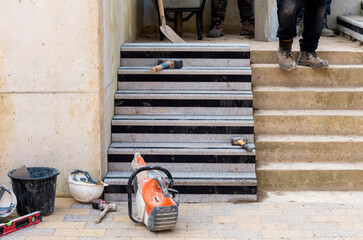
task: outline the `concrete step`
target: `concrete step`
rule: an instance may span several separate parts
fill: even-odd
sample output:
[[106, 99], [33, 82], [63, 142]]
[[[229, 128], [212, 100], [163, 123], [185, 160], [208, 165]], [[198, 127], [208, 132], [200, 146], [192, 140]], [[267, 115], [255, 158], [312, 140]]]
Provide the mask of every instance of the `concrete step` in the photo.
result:
[[345, 34], [349, 35], [353, 38], [363, 42], [363, 16], [361, 15], [354, 15], [348, 14], [350, 15], [341, 15], [337, 17], [337, 29]]
[[170, 90], [118, 90], [115, 96], [115, 110], [116, 114], [149, 114], [182, 115], [252, 115], [252, 91], [184, 91], [180, 90], [176, 91]]
[[257, 110], [254, 112], [255, 128], [255, 134], [288, 135], [363, 135], [363, 110]]
[[119, 67], [118, 84], [118, 88], [123, 90], [132, 89], [142, 90], [143, 89], [159, 90], [166, 89], [173, 90], [171, 89], [188, 90], [251, 90], [251, 71], [250, 67], [185, 67], [182, 69], [166, 69], [157, 73], [151, 73], [148, 67]]
[[305, 163], [274, 163], [264, 164], [257, 167], [256, 172], [258, 180], [258, 189], [264, 191], [363, 191], [363, 163], [315, 163], [307, 162]]
[[176, 116], [162, 115], [154, 116], [146, 115], [138, 116], [130, 115], [116, 116], [112, 122], [112, 141], [133, 142], [225, 142], [229, 143], [233, 137], [243, 136], [249, 139], [250, 142], [253, 142], [254, 123], [252, 116], [231, 117], [231, 119], [227, 116], [220, 117], [218, 116]]
[[324, 110], [329, 109], [333, 110], [342, 109], [363, 109], [363, 87], [290, 87], [286, 87], [277, 86], [273, 87], [255, 87], [253, 90], [253, 95], [254, 99], [253, 101], [255, 109], [273, 110], [306, 109], [322, 109]]
[[[317, 51], [317, 54], [319, 57], [328, 61], [330, 65], [354, 65], [363, 63], [363, 51], [357, 45], [357, 49], [351, 49], [347, 50], [346, 48], [342, 48], [337, 50], [331, 50]], [[277, 64], [278, 60], [276, 55], [276, 51], [278, 47], [276, 43], [276, 45], [273, 49], [257, 50], [251, 50], [251, 64]], [[293, 54], [295, 59], [298, 59], [299, 50], [293, 48]]]
[[276, 64], [252, 64], [252, 70], [253, 74], [252, 79], [254, 87], [261, 86], [274, 86], [297, 87], [311, 87], [316, 86], [320, 87], [325, 86], [332, 86], [344, 87], [346, 86], [363, 87], [363, 65], [332, 65], [327, 69], [317, 70], [307, 67], [298, 66], [296, 71], [287, 72], [283, 70]]
[[257, 135], [255, 140], [256, 148], [256, 158], [259, 165], [263, 165], [274, 162], [279, 163], [299, 162], [312, 163], [318, 162], [335, 163], [346, 163], [363, 162], [363, 136], [357, 135], [346, 136], [342, 135], [277, 135]]
[[185, 67], [204, 66], [209, 66], [213, 67], [220, 66], [250, 66], [250, 52], [248, 44], [208, 44], [194, 43], [182, 44], [160, 43], [128, 43], [121, 46], [121, 66], [152, 66], [157, 64], [158, 59], [182, 59]]
[[[257, 200], [257, 182], [255, 173], [222, 172], [171, 172], [174, 180], [174, 186], [173, 188], [179, 191], [177, 198], [182, 202], [223, 202], [244, 201], [248, 200], [253, 201]], [[131, 172], [127, 171], [109, 171], [104, 181], [111, 185], [105, 188], [105, 196], [106, 200], [117, 201], [127, 201], [127, 192], [126, 190], [127, 182]]]
[[179, 172], [177, 171], [200, 172], [219, 172], [223, 171], [234, 172], [255, 172], [255, 152], [247, 152], [239, 146], [234, 146], [230, 143], [156, 143], [158, 142], [146, 143], [113, 142], [108, 150], [108, 162], [109, 170], [114, 171], [126, 170], [131, 171], [131, 162], [135, 151], [139, 151], [149, 166], [150, 165], [166, 167], [169, 171]]

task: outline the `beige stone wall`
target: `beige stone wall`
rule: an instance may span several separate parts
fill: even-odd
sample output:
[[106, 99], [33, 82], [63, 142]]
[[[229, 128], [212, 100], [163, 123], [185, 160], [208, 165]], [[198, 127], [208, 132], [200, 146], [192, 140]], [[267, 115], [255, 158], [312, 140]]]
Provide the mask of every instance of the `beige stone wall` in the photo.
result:
[[137, 20], [130, 24], [137, 11], [142, 12], [139, 0], [126, 1], [122, 0], [105, 1], [73, 0], [58, 1], [54, 0], [21, 0], [17, 1], [0, 1], [0, 182], [10, 186], [10, 180], [7, 176], [8, 171], [24, 164], [28, 166], [46, 166], [58, 168], [61, 172], [58, 178], [57, 196], [69, 195], [67, 177], [72, 170], [81, 169], [89, 171], [94, 178], [103, 177], [106, 171], [106, 152], [110, 139], [110, 120], [113, 115], [113, 95], [116, 90], [117, 68], [119, 64], [119, 47], [123, 41], [132, 41], [140, 32]]

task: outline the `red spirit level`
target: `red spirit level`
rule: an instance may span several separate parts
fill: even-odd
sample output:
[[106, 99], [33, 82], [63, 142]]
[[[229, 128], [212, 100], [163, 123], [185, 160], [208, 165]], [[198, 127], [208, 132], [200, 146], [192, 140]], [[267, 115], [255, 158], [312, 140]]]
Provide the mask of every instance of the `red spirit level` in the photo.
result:
[[27, 227], [38, 223], [42, 221], [41, 212], [39, 211], [33, 213], [17, 218], [10, 221], [9, 222], [0, 224], [0, 237], [16, 231]]

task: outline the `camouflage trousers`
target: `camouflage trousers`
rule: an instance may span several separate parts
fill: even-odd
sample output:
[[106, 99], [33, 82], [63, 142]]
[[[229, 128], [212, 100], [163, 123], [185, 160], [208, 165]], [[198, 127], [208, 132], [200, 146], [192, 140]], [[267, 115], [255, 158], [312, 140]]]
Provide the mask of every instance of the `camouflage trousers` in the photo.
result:
[[[215, 22], [224, 21], [224, 20], [226, 13], [226, 8], [228, 0], [212, 0], [211, 2], [212, 14], [211, 12], [212, 18], [212, 22]], [[250, 19], [254, 17], [253, 6], [253, 0], [237, 0], [240, 14], [241, 21], [244, 21]]]

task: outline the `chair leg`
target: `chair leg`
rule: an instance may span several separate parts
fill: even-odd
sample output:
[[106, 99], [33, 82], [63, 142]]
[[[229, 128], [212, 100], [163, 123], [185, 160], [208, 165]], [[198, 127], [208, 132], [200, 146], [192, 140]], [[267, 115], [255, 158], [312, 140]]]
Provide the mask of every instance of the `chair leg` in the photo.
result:
[[203, 38], [203, 17], [201, 13], [200, 12], [196, 12], [197, 29], [198, 40], [202, 40]]

